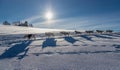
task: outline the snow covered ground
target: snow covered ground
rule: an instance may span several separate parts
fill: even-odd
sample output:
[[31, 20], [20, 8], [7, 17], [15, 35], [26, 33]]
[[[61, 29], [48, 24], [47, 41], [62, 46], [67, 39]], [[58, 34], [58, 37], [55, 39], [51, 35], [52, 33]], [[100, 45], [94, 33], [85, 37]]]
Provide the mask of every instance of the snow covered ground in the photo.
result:
[[6, 26], [4, 25], [0, 25], [0, 35], [13, 34], [25, 34], [34, 33], [32, 34], [41, 33], [50, 32], [63, 31], [71, 31], [73, 30], [69, 30], [55, 29], [48, 29], [40, 28], [42, 29], [38, 28], [26, 27], [15, 26], [11, 26], [7, 25]]
[[[90, 35], [86, 34], [82, 34], [78, 36], [74, 35], [68, 36], [70, 37], [61, 36], [57, 36], [49, 38], [45, 37], [38, 36], [36, 40], [27, 40], [22, 38], [21, 36], [26, 33], [21, 27], [14, 27], [17, 29], [12, 29], [12, 28], [8, 26], [9, 28], [8, 32], [6, 27], [6, 29], [5, 30], [6, 25], [2, 28], [0, 27], [0, 51], [0, 70], [120, 70], [120, 33], [106, 34], [92, 34]], [[29, 32], [34, 33], [39, 32], [40, 29], [36, 29], [34, 28], [29, 30], [29, 28], [23, 28], [25, 29]], [[45, 29], [40, 31], [46, 32], [49, 30]]]

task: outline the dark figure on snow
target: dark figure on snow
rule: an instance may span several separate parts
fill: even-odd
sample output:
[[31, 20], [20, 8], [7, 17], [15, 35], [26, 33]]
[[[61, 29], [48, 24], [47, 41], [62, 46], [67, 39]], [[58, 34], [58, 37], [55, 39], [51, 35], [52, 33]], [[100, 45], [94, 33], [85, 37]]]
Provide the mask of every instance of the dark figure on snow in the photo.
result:
[[35, 41], [36, 37], [35, 34], [28, 34], [23, 37], [26, 38], [29, 40], [33, 38], [34, 38]]

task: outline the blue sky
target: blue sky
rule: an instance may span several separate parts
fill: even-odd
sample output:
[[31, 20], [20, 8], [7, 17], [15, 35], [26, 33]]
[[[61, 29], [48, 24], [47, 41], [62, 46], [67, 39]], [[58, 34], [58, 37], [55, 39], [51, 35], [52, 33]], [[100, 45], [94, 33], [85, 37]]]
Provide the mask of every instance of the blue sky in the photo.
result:
[[[0, 0], [0, 23], [1, 23], [6, 20], [9, 22], [22, 21], [22, 22], [26, 20], [30, 23], [31, 23], [36, 27], [45, 28], [70, 29], [86, 30], [101, 29], [109, 29], [120, 30], [120, 0]], [[48, 20], [45, 17], [46, 12], [49, 11], [49, 10], [53, 12], [54, 16], [54, 18], [48, 24]]]

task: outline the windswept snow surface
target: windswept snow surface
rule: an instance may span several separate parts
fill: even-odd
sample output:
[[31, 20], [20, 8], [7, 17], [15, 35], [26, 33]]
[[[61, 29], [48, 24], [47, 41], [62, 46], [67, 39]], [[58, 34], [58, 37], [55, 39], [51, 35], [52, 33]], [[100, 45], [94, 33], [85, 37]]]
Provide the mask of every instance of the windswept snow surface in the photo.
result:
[[[11, 31], [14, 29], [9, 29], [11, 32], [9, 33], [14, 35], [1, 35], [0, 38], [0, 70], [120, 70], [120, 35], [119, 33], [109, 34], [93, 34], [89, 35], [87, 34], [83, 34], [76, 36], [77, 35], [72, 35], [68, 37], [62, 36], [57, 36], [49, 38], [45, 37], [38, 36], [36, 40], [27, 40], [20, 37], [18, 37], [22, 35], [18, 35], [16, 36], [17, 33]], [[23, 30], [19, 30], [19, 26], [17, 29], [17, 26], [15, 30], [18, 32], [22, 31]], [[32, 32], [37, 31], [37, 29], [29, 32]], [[0, 30], [0, 31], [5, 32], [6, 28], [4, 31]], [[26, 30], [28, 30], [29, 28]], [[18, 34], [20, 34], [19, 32]]]
[[0, 34], [5, 34], [3, 35], [8, 34], [27, 34], [34, 33], [32, 34], [41, 33], [50, 32], [63, 31], [71, 31], [73, 30], [69, 30], [55, 29], [48, 29], [40, 28], [26, 27], [16, 26], [4, 25], [0, 25]]

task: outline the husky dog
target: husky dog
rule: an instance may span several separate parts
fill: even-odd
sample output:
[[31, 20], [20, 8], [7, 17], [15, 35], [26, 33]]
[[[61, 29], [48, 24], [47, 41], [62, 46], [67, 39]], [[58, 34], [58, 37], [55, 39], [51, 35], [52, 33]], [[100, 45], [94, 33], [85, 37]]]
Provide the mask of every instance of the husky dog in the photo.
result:
[[54, 33], [50, 32], [46, 32], [45, 35], [45, 36], [49, 37], [54, 36]]
[[81, 33], [81, 32], [74, 30], [76, 31], [74, 31], [76, 35], [82, 34]]
[[90, 30], [88, 31], [84, 31], [89, 34], [94, 33], [94, 31]]
[[71, 32], [66, 32], [62, 31], [62, 32], [59, 33], [66, 36], [67, 34], [69, 37], [70, 33]]
[[101, 34], [105, 31], [102, 30], [96, 30], [96, 32]]
[[29, 40], [33, 38], [34, 38], [34, 41], [36, 39], [36, 35], [34, 34], [28, 34], [23, 37], [26, 38]]
[[112, 30], [106, 30], [106, 33], [112, 33], [114, 31]]

